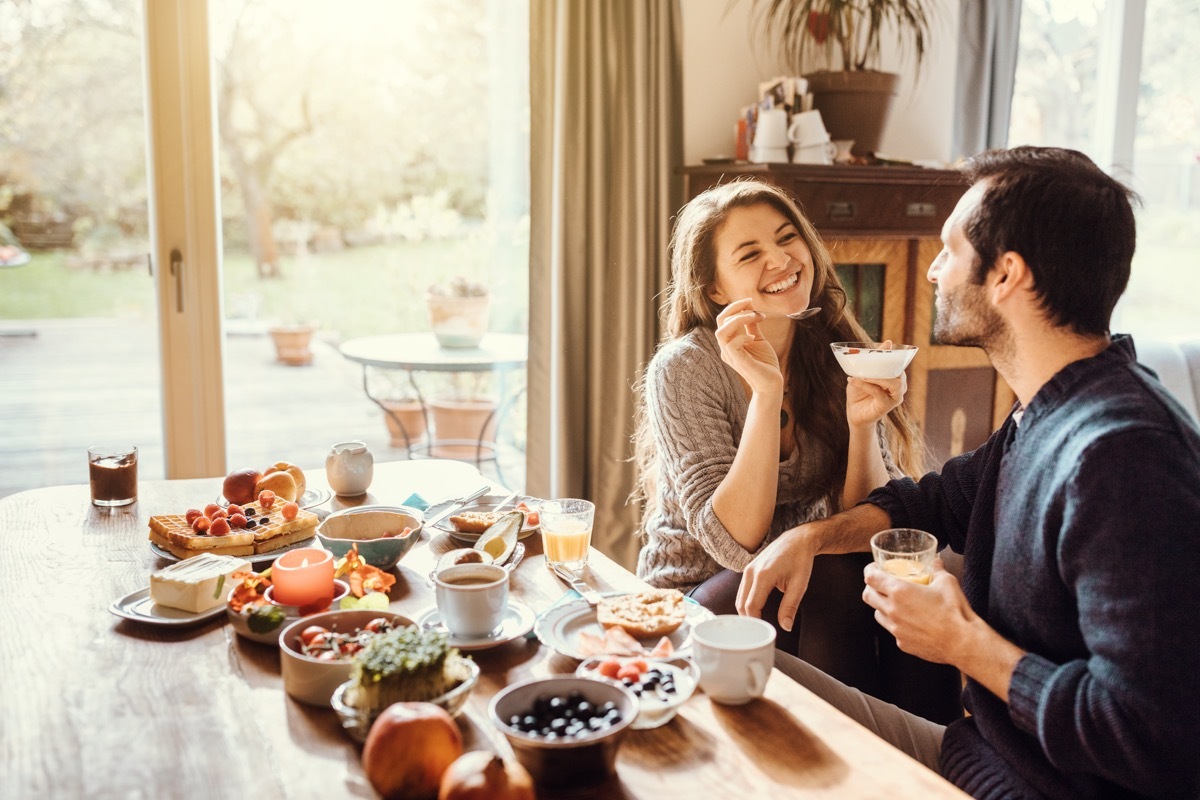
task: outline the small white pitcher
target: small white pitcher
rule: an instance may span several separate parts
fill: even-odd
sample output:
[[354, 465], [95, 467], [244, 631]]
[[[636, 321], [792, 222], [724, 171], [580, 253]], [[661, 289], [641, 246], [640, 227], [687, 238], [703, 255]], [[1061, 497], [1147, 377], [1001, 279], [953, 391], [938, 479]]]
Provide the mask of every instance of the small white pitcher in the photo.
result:
[[350, 441], [334, 444], [326, 458], [325, 466], [328, 483], [335, 493], [341, 496], [355, 496], [364, 494], [368, 490], [373, 478], [373, 456], [363, 441]]

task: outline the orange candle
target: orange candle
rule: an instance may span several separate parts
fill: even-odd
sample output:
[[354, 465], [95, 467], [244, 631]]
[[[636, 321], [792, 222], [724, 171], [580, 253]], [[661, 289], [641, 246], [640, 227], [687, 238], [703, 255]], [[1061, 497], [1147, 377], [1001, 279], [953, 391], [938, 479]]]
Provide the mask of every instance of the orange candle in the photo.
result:
[[332, 552], [317, 548], [304, 548], [285, 553], [274, 561], [270, 575], [273, 587], [272, 596], [275, 602], [282, 605], [305, 606], [327, 606], [331, 603], [334, 592], [334, 564]]

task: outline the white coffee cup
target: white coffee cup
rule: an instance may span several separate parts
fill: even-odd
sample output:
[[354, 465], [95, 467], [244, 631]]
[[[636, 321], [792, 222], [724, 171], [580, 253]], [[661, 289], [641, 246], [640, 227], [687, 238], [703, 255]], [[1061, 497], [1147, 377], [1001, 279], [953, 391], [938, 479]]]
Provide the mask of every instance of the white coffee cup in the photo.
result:
[[761, 619], [736, 615], [720, 615], [695, 625], [693, 632], [693, 655], [700, 672], [700, 688], [715, 702], [727, 705], [742, 705], [762, 696], [774, 664], [774, 645], [776, 634], [774, 627]]
[[760, 110], [757, 119], [753, 146], [760, 148], [786, 148], [788, 144], [788, 119], [786, 110], [781, 108]]
[[792, 161], [796, 164], [832, 164], [836, 151], [836, 147], [833, 142], [827, 141], [795, 146]]
[[823, 119], [819, 110], [812, 110], [794, 114], [787, 130], [787, 137], [794, 145], [802, 146], [830, 141], [830, 136], [824, 124]]
[[752, 146], [749, 151], [749, 160], [753, 163], [788, 163], [787, 147], [764, 147]]
[[452, 635], [463, 638], [483, 638], [493, 634], [501, 625], [507, 608], [509, 592], [509, 573], [501, 567], [490, 564], [462, 564], [445, 568], [434, 575], [436, 602], [442, 622]]

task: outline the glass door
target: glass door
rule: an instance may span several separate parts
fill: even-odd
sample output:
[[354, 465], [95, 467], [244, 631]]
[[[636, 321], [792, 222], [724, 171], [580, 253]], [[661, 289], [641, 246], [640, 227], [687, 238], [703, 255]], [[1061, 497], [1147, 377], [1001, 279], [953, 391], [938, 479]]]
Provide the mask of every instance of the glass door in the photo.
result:
[[141, 478], [163, 478], [164, 459], [155, 285], [149, 267], [142, 1], [75, 2], [43, 0], [35, 3], [0, 3], [0, 497], [39, 486], [88, 482], [86, 448], [104, 442], [137, 444]]
[[[519, 338], [523, 364], [528, 315], [528, 12], [526, 3], [503, 0], [366, 0], [332, 7], [316, 0], [210, 0], [221, 183], [225, 394], [228, 466], [260, 468], [281, 460], [318, 467], [334, 442], [362, 439], [380, 461], [444, 454], [474, 462], [515, 489], [524, 486], [523, 378], [480, 368]], [[490, 446], [438, 447], [442, 439], [486, 441]], [[431, 286], [441, 305], [430, 310]], [[459, 362], [472, 366], [456, 372], [447, 366]]]

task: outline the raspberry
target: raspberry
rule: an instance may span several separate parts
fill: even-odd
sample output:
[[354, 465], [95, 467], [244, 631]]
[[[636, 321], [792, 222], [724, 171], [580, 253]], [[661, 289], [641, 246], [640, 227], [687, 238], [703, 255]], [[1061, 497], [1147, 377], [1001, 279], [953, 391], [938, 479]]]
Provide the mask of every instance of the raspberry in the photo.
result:
[[269, 509], [272, 507], [275, 501], [276, 497], [273, 491], [269, 490], [262, 490], [258, 496], [258, 503], [264, 510]]
[[218, 509], [208, 516], [215, 521], [217, 519], [226, 519], [228, 515], [226, 510], [222, 509]]
[[294, 520], [298, 514], [299, 510], [298, 504], [291, 502], [286, 502], [282, 505], [281, 510], [282, 516], [284, 520]]
[[248, 521], [244, 515], [240, 513], [229, 515], [228, 521], [231, 526], [239, 529], [246, 528]]
[[226, 510], [229, 516], [231, 517], [236, 514], [244, 514], [243, 509], [238, 505], [234, 504], [230, 504]]
[[209, 531], [209, 534], [215, 536], [223, 536], [230, 533], [230, 526], [228, 520], [223, 518], [212, 521]]
[[191, 526], [194, 531], [198, 533], [204, 533], [209, 530], [212, 522], [207, 516], [200, 515], [193, 520]]
[[213, 518], [215, 512], [220, 511], [221, 507], [217, 504], [213, 503], [209, 503], [204, 509], [204, 515], [210, 518]]
[[197, 517], [203, 516], [203, 512], [197, 509], [192, 508], [187, 510], [185, 517], [187, 524], [190, 526]]

